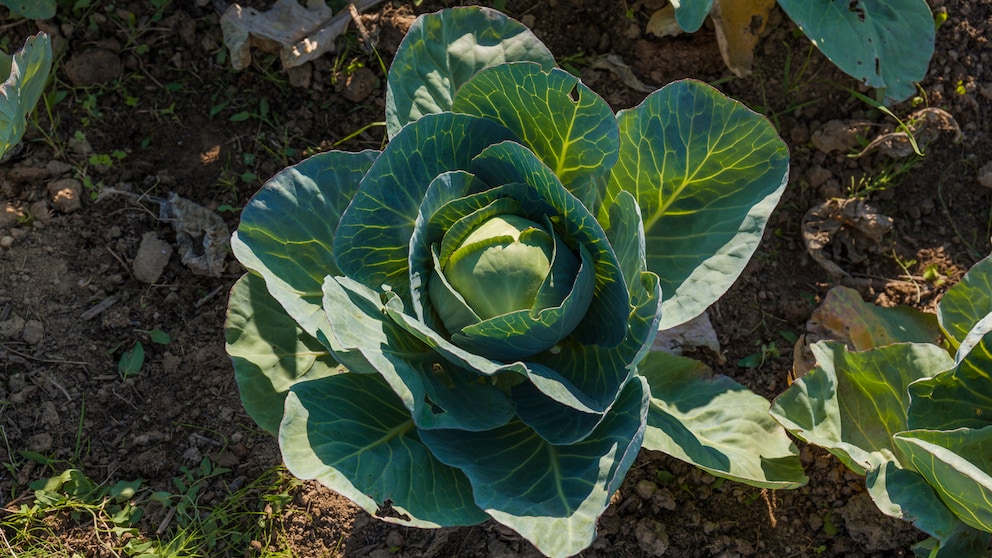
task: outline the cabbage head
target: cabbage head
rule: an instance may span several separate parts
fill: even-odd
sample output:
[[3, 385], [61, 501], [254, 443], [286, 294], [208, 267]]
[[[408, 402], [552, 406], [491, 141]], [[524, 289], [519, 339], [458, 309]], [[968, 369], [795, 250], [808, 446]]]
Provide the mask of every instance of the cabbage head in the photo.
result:
[[494, 10], [468, 6], [419, 17], [401, 44], [387, 77], [387, 145], [380, 151], [318, 153], [270, 178], [245, 208], [231, 246], [248, 272], [231, 290], [226, 336], [244, 406], [261, 428], [276, 435], [287, 469], [300, 478], [317, 480], [383, 520], [418, 527], [471, 525], [492, 519], [513, 529], [549, 556], [571, 556], [593, 543], [597, 522], [642, 447], [665, 452], [727, 478], [778, 489], [804, 483], [794, 445], [768, 414], [769, 402], [696, 362], [649, 351], [657, 331], [678, 326], [699, 315], [728, 289], [750, 257], [787, 182], [788, 151], [767, 120], [702, 83], [682, 80], [656, 91], [634, 109], [617, 112], [573, 75], [557, 67], [549, 50], [523, 25]]

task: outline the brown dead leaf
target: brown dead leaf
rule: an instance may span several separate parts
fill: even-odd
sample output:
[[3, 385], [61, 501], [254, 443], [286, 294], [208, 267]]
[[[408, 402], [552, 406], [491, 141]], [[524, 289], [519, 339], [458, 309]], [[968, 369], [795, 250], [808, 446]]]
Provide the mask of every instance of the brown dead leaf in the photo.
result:
[[[278, 53], [284, 68], [299, 66], [334, 49], [336, 40], [347, 28], [352, 19], [348, 9], [334, 16], [323, 0], [307, 0], [305, 8], [295, 0], [277, 0], [270, 10], [264, 12], [234, 3], [221, 15], [220, 22], [225, 44], [230, 52], [232, 65], [237, 71], [245, 68], [251, 63], [251, 47]], [[358, 0], [355, 7], [359, 11], [369, 8], [382, 0]]]
[[948, 112], [936, 107], [927, 107], [910, 114], [905, 120], [905, 129], [883, 133], [870, 142], [864, 149], [853, 157], [858, 158], [877, 149], [881, 153], [890, 158], [896, 159], [908, 157], [914, 153], [913, 140], [921, 150], [935, 141], [943, 134], [948, 133], [953, 135], [952, 142], [956, 143], [962, 139], [962, 131], [953, 116]]
[[879, 213], [862, 199], [853, 198], [847, 199], [835, 198], [814, 206], [804, 216], [802, 228], [804, 242], [809, 255], [834, 277], [841, 277], [850, 275], [835, 262], [838, 260], [853, 263], [860, 263], [866, 260], [870, 252], [878, 245], [882, 238], [893, 226], [892, 219]]
[[676, 21], [675, 16], [674, 6], [669, 4], [654, 12], [645, 27], [645, 31], [658, 37], [675, 36], [683, 32], [681, 28]]
[[754, 50], [767, 24], [770, 12], [776, 5], [776, 0], [715, 0], [710, 15], [714, 23], [719, 47], [725, 63], [732, 72], [739, 77], [744, 77], [750, 74], [753, 63]]

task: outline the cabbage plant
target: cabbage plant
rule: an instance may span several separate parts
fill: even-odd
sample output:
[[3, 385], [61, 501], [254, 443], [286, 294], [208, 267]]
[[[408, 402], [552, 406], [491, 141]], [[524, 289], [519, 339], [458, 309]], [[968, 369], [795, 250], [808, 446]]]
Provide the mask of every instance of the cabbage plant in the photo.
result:
[[595, 540], [595, 525], [641, 448], [664, 451], [721, 476], [764, 487], [788, 488], [805, 482], [796, 452], [784, 430], [768, 414], [768, 401], [691, 360], [648, 351], [659, 329], [676, 327], [699, 315], [729, 288], [753, 253], [787, 181], [788, 151], [767, 120], [700, 82], [680, 81], [657, 91], [638, 106], [618, 113], [575, 77], [557, 67], [550, 51], [523, 25], [494, 10], [469, 6], [418, 17], [397, 52], [387, 78], [386, 113], [388, 143], [382, 151], [320, 153], [278, 173], [246, 204], [231, 247], [248, 271], [231, 292], [226, 336], [244, 406], [261, 428], [276, 435], [287, 468], [300, 478], [317, 480], [385, 521], [420, 527], [471, 525], [491, 519], [510, 527], [550, 556], [574, 555]]
[[[992, 301], [992, 257], [976, 264], [939, 302], [936, 321], [947, 346], [908, 337], [907, 333], [924, 330], [931, 316], [902, 307], [899, 315], [866, 305], [865, 319], [845, 319], [846, 329], [859, 331], [860, 339], [871, 340], [865, 350], [851, 350], [843, 343], [825, 341], [811, 345], [817, 365], [775, 400], [771, 412], [791, 433], [836, 455], [849, 469], [866, 476], [867, 491], [883, 513], [912, 522], [931, 537], [913, 549], [918, 556], [957, 558], [988, 558], [992, 518]], [[872, 326], [888, 319], [891, 327]]]

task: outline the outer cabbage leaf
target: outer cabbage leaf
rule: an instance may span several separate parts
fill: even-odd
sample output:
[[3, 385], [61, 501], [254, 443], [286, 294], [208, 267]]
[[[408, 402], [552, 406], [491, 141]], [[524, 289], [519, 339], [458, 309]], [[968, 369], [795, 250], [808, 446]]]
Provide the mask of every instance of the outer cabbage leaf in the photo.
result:
[[779, 5], [819, 49], [840, 69], [871, 87], [884, 90], [887, 104], [904, 100], [915, 93], [915, 82], [922, 80], [925, 75], [934, 50], [935, 30], [933, 17], [925, 0], [855, 0], [848, 2], [829, 0], [779, 0]]
[[388, 137], [394, 138], [403, 126], [425, 115], [449, 110], [456, 91], [478, 71], [484, 68], [516, 61], [533, 61], [548, 69], [555, 66], [554, 56], [532, 32], [520, 23], [497, 11], [486, 8], [473, 7], [452, 9], [422, 16], [415, 21], [399, 46], [387, 77], [386, 106], [386, 121]]
[[904, 466], [897, 457], [892, 439], [892, 435], [907, 429], [907, 415], [910, 404], [908, 386], [931, 371], [946, 369], [953, 365], [950, 356], [940, 347], [929, 344], [895, 344], [861, 352], [849, 352], [842, 343], [820, 342], [811, 346], [817, 365], [775, 399], [770, 413], [794, 435], [805, 441], [824, 447], [857, 473], [865, 474], [890, 460]]
[[319, 341], [303, 331], [268, 292], [263, 279], [250, 273], [244, 275], [232, 288], [225, 327], [226, 349], [232, 360], [243, 405], [250, 416], [266, 431], [276, 434], [283, 415], [285, 398], [290, 388], [297, 382], [317, 379], [338, 373], [339, 367], [332, 354]]
[[31, 112], [38, 101], [46, 83], [52, 64], [52, 48], [49, 36], [43, 32], [28, 38], [21, 49], [12, 56], [0, 52], [0, 78], [5, 79], [0, 86], [0, 157], [19, 142], [25, 132], [27, 115]]
[[479, 523], [489, 518], [473, 502], [472, 488], [463, 473], [438, 461], [419, 439], [413, 421], [403, 404], [381, 377], [374, 375], [339, 374], [319, 380], [299, 383], [293, 386], [286, 400], [286, 411], [279, 432], [280, 448], [287, 468], [300, 479], [314, 479], [356, 503], [372, 515], [388, 504], [396, 514], [379, 516], [386, 521], [421, 527], [468, 525]]
[[779, 424], [768, 413], [769, 404], [766, 399], [751, 392], [728, 377], [714, 374], [702, 363], [662, 352], [650, 352], [639, 366], [639, 373], [650, 384], [651, 400], [643, 448], [665, 453], [693, 464], [717, 476], [762, 487], [779, 489], [799, 487], [806, 482], [796, 448]]
[[956, 350], [979, 321], [992, 312], [992, 256], [985, 258], [974, 265], [957, 284], [951, 287], [939, 302], [937, 310], [938, 321], [952, 349]]
[[338, 221], [358, 187], [359, 182], [379, 153], [374, 151], [355, 153], [333, 151], [315, 155], [281, 171], [271, 178], [246, 206], [242, 212], [240, 224], [232, 239], [232, 251], [243, 265], [264, 278], [269, 291], [295, 321], [312, 337], [327, 324], [322, 304], [322, 286], [325, 275], [339, 275], [332, 247]]
[[548, 71], [535, 63], [517, 63], [498, 66], [481, 70], [456, 93], [451, 110], [493, 119], [507, 127], [551, 169], [569, 191], [594, 212], [603, 193], [606, 178], [618, 155], [619, 135], [616, 119], [610, 106], [594, 92], [569, 73], [557, 68]]
[[472, 483], [476, 504], [498, 521], [519, 533], [547, 555], [554, 557], [572, 556], [585, 548], [594, 540], [597, 517], [604, 511], [636, 456], [641, 443], [647, 403], [647, 390], [642, 379], [634, 377], [625, 387], [612, 410], [586, 439], [572, 445], [554, 446], [539, 437], [530, 427], [517, 420], [493, 431], [475, 433], [452, 430], [434, 430], [421, 432], [421, 438], [440, 460], [463, 471]]
[[912, 467], [921, 474], [938, 493], [944, 504], [962, 521], [973, 528], [992, 533], [992, 450], [992, 423], [982, 428], [962, 428], [947, 431], [927, 430], [910, 430], [896, 435], [895, 443]]
[[879, 509], [887, 515], [910, 522], [916, 527], [934, 537], [914, 548], [917, 556], [927, 556], [931, 558], [986, 558], [990, 535], [977, 530], [960, 521], [943, 503], [934, 489], [923, 476], [912, 470], [902, 468], [890, 460], [877, 469], [869, 472], [866, 478], [867, 489]]
[[53, 18], [56, 12], [56, 0], [0, 0], [0, 4], [4, 5], [13, 12], [29, 19], [43, 20]]
[[949, 430], [961, 427], [980, 428], [992, 423], [992, 333], [986, 333], [979, 344], [963, 355], [953, 368], [914, 383], [908, 387], [913, 400], [909, 410], [909, 428], [919, 429]]
[[599, 212], [602, 221], [621, 190], [632, 192], [642, 212], [647, 248], [647, 267], [661, 277], [664, 296], [661, 329], [670, 329], [699, 315], [731, 287], [756, 249], [769, 216], [786, 187], [788, 171], [788, 150], [768, 120], [702, 83], [688, 80], [672, 83], [648, 96], [637, 108], [618, 112], [621, 142], [619, 160], [612, 173], [604, 209]]
[[908, 306], [880, 307], [864, 301], [859, 292], [849, 287], [835, 286], [829, 291], [821, 304], [811, 315], [810, 322], [821, 337], [846, 342], [853, 350], [860, 351], [900, 342], [921, 343], [935, 343], [941, 334], [934, 314], [925, 313]]

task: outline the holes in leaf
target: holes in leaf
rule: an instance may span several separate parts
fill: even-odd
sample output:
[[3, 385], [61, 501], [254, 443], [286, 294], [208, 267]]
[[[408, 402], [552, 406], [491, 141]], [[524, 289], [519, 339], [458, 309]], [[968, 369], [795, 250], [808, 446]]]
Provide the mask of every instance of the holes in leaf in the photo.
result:
[[568, 94], [569, 98], [575, 103], [578, 103], [579, 99], [578, 82], [576, 82], [571, 89]]

